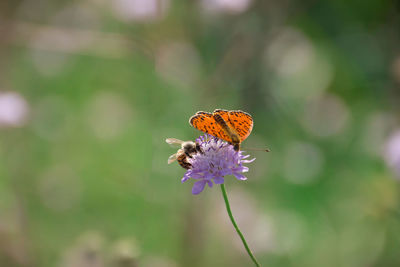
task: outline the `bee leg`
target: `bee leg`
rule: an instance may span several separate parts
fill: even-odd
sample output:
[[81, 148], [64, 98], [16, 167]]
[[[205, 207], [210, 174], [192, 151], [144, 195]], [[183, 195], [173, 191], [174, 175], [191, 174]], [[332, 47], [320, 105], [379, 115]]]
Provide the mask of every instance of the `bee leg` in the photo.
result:
[[192, 166], [187, 160], [187, 158], [185, 158], [182, 162], [181, 166], [186, 169], [190, 169]]
[[182, 155], [181, 153], [177, 159], [178, 162], [181, 167], [185, 169], [189, 169], [193, 166], [188, 162], [187, 157], [183, 152]]
[[187, 157], [192, 158], [192, 156], [187, 152], [185, 152], [185, 154]]
[[189, 163], [185, 163], [181, 166], [184, 168], [188, 170], [191, 169], [192, 165]]
[[196, 143], [196, 151], [201, 152], [199, 153], [204, 154], [204, 151], [203, 151], [198, 143]]

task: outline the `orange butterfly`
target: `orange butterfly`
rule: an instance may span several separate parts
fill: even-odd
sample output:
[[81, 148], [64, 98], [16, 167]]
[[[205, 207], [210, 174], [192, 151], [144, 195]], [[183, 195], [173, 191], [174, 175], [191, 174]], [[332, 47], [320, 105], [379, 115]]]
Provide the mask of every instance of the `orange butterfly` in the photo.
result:
[[250, 114], [239, 110], [228, 111], [228, 110], [217, 109], [212, 113], [200, 111], [193, 116], [189, 119], [189, 123], [195, 128], [206, 133], [224, 140], [228, 142], [233, 145], [235, 150], [238, 151], [240, 148], [240, 143], [246, 139], [250, 134], [252, 130], [253, 126], [253, 120]]

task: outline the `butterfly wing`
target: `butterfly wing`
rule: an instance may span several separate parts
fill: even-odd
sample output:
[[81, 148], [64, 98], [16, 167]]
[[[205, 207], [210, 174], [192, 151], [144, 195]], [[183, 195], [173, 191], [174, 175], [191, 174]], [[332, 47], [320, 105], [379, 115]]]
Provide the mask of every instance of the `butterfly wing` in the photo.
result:
[[233, 142], [231, 138], [221, 126], [217, 123], [213, 117], [213, 114], [206, 112], [199, 111], [193, 116], [189, 119], [189, 123], [195, 128], [206, 133], [211, 135], [229, 142]]
[[240, 140], [243, 141], [249, 136], [252, 130], [253, 126], [253, 120], [250, 114], [247, 113], [239, 110], [228, 111], [226, 110], [218, 109], [213, 112], [214, 114], [218, 114], [225, 120], [229, 127], [230, 127], [235, 130], [240, 137]]

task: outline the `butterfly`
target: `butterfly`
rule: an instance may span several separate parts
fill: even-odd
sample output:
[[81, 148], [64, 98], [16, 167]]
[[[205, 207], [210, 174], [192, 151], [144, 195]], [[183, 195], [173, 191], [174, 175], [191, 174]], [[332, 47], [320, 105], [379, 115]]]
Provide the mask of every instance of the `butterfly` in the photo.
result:
[[189, 119], [189, 123], [195, 128], [208, 134], [226, 141], [233, 145], [235, 150], [239, 151], [241, 142], [245, 140], [250, 134], [252, 130], [253, 126], [253, 120], [250, 114], [247, 113], [240, 110], [234, 110], [230, 111], [221, 109], [216, 109], [211, 113], [200, 111], [198, 112]]

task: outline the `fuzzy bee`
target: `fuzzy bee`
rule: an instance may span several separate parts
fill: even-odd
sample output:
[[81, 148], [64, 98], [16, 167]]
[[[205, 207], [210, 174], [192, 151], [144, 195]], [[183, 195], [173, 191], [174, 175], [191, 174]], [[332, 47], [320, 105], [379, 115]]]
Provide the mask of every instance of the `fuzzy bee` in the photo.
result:
[[176, 160], [180, 165], [182, 167], [186, 169], [190, 169], [192, 167], [189, 161], [188, 162], [188, 158], [192, 158], [193, 155], [197, 153], [203, 153], [200, 146], [197, 142], [189, 141], [183, 141], [178, 139], [172, 138], [167, 138], [166, 141], [168, 144], [175, 145], [180, 145], [181, 147], [175, 154], [171, 155], [168, 159], [168, 165]]

